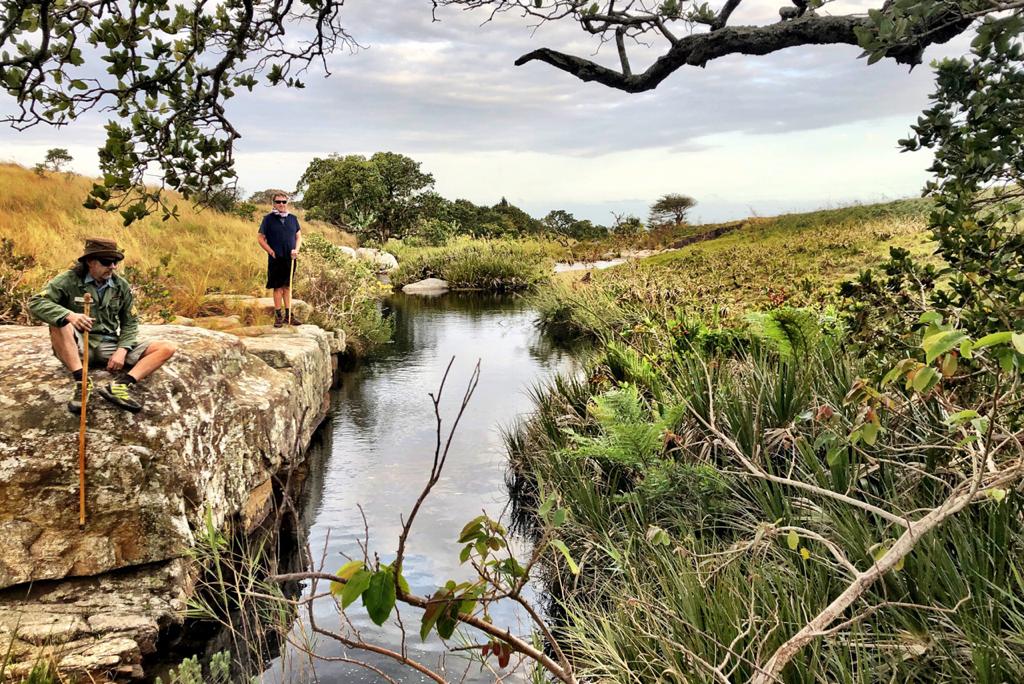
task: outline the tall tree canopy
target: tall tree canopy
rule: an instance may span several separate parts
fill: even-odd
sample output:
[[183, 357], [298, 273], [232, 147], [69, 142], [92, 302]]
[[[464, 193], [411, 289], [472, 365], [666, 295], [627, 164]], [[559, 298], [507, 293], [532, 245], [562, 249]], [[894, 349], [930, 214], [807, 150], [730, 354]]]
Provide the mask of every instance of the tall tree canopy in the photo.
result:
[[695, 199], [686, 195], [675, 193], [669, 193], [662, 196], [651, 206], [650, 211], [649, 223], [653, 225], [667, 223], [682, 224], [685, 220], [686, 215], [697, 203]]
[[434, 177], [420, 169], [420, 163], [406, 156], [391, 152], [378, 152], [368, 159], [362, 155], [332, 156], [312, 160], [299, 182], [298, 190], [304, 192], [303, 203], [311, 218], [319, 218], [347, 228], [366, 238], [382, 242], [392, 237], [403, 237], [414, 225], [424, 205], [434, 204], [433, 194], [424, 192], [433, 187]]

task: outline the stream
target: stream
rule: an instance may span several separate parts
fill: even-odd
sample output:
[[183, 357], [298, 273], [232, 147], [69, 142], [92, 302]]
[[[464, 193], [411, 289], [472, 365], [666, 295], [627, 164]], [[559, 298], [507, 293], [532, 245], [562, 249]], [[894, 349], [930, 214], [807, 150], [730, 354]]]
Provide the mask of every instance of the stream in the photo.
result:
[[[549, 342], [535, 327], [535, 314], [520, 298], [451, 293], [435, 298], [396, 296], [388, 301], [395, 324], [394, 341], [368, 361], [343, 376], [342, 387], [333, 394], [331, 412], [323, 428], [325, 447], [319, 451], [323, 463], [313, 463], [302, 505], [313, 559], [325, 558], [325, 571], [334, 572], [350, 558], [362, 558], [361, 544], [368, 529], [370, 554], [379, 553], [381, 562], [393, 561], [403, 515], [407, 515], [428, 478], [437, 431], [429, 392], [436, 392], [450, 358], [456, 357], [440, 404], [446, 428], [451, 424], [477, 359], [481, 366], [480, 382], [456, 432], [443, 476], [418, 514], [408, 544], [404, 574], [414, 594], [429, 595], [448, 579], [469, 579], [472, 573], [459, 564], [457, 537], [464, 524], [484, 511], [495, 518], [505, 513], [510, 499], [505, 485], [506, 457], [501, 431], [530, 409], [529, 387], [574, 367], [573, 355]], [[377, 682], [381, 677], [367, 669], [344, 662], [313, 659], [293, 645], [271, 664], [263, 679], [268, 682]], [[418, 634], [421, 611], [406, 607], [402, 612], [409, 656], [441, 671], [449, 681], [494, 682], [494, 675], [447, 651], [435, 632], [423, 643]], [[308, 635], [308, 618], [302, 610], [289, 638], [324, 657], [351, 657], [368, 662], [399, 682], [430, 681], [407, 667], [363, 651], [348, 651], [335, 641]], [[400, 651], [403, 636], [393, 619], [380, 628], [374, 625], [358, 602], [348, 609], [349, 619], [366, 641]], [[339, 613], [328, 598], [314, 604], [318, 626], [333, 630], [341, 628]], [[528, 633], [525, 615], [507, 606], [491, 611], [496, 623]], [[529, 551], [525, 540], [516, 539], [520, 559]]]

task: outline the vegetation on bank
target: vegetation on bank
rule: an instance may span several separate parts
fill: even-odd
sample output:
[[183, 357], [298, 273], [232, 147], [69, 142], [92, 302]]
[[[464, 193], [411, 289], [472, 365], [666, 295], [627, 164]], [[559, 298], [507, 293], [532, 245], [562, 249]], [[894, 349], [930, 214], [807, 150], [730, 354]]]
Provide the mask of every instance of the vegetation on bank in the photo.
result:
[[[580, 380], [561, 379], [536, 391], [536, 412], [507, 437], [527, 522], [543, 518], [543, 502], [553, 498], [568, 511], [561, 537], [576, 562], [550, 566], [560, 646], [571, 652], [579, 681], [784, 682], [1024, 681], [1024, 400], [1024, 208], [1018, 115], [1024, 95], [1020, 17], [985, 21], [973, 42], [971, 58], [942, 61], [932, 102], [901, 147], [934, 150], [931, 212], [904, 231], [902, 211], [879, 216], [872, 234], [840, 222], [825, 227], [811, 216], [782, 218], [764, 226], [754, 244], [740, 244], [738, 233], [638, 265], [627, 283], [614, 282], [624, 272], [596, 275], [552, 297], [547, 320], [602, 340], [603, 351]], [[889, 22], [874, 43], [862, 36], [872, 60], [903, 39], [906, 28]], [[930, 229], [931, 245], [921, 243], [921, 224]]]
[[[921, 200], [903, 200], [895, 202], [747, 220], [719, 237], [695, 242], [679, 249], [601, 271], [561, 274], [535, 298], [544, 327], [561, 334], [593, 337], [641, 331], [653, 322], [692, 319], [737, 327], [748, 312], [782, 306], [825, 306], [836, 301], [838, 283], [884, 258], [890, 247], [904, 248], [914, 255], [927, 255], [931, 250], [926, 230], [928, 203]], [[715, 229], [696, 226], [666, 230], [659, 236], [664, 245], [689, 239]]]
[[[570, 514], [561, 535], [579, 566], [579, 577], [560, 564], [551, 582], [563, 647], [572, 652], [579, 679], [612, 682], [670, 681], [758, 681], [758, 668], [862, 574], [884, 566], [888, 572], [829, 620], [785, 671], [784, 682], [1016, 681], [1024, 677], [1024, 623], [1021, 500], [998, 479], [1013, 477], [1016, 462], [1013, 408], [997, 405], [1013, 398], [1013, 375], [1000, 370], [994, 354], [948, 379], [922, 363], [886, 385], [873, 381], [864, 363], [842, 350], [839, 337], [820, 333], [813, 315], [791, 309], [785, 354], [774, 336], [709, 331], [693, 340], [667, 333], [656, 343], [612, 344], [586, 380], [561, 380], [537, 391], [537, 414], [508, 438], [519, 494], [553, 496]], [[975, 503], [940, 527], [917, 531], [921, 541], [900, 556], [908, 542], [905, 525], [968, 497]], [[956, 385], [973, 371], [993, 393], [982, 399], [957, 392]], [[986, 476], [978, 457], [1003, 452]]]
[[427, 278], [439, 278], [447, 281], [452, 289], [475, 289], [493, 291], [513, 291], [526, 290], [550, 279], [555, 261], [563, 252], [556, 243], [540, 240], [500, 240], [460, 238], [448, 241], [444, 246], [426, 247], [413, 247], [391, 240], [385, 248], [395, 254], [399, 261], [399, 266], [389, 277], [396, 288]]

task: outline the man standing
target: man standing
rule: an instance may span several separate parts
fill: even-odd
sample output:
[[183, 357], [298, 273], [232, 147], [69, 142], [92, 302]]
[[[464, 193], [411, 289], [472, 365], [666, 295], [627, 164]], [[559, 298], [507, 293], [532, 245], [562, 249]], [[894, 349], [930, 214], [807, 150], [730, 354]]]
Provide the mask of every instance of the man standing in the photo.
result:
[[[90, 363], [105, 363], [107, 370], [115, 375], [112, 381], [98, 390], [101, 396], [121, 408], [135, 413], [142, 409], [142, 402], [134, 393], [135, 385], [165, 363], [176, 351], [176, 344], [166, 341], [139, 342], [138, 337], [138, 320], [134, 310], [132, 292], [129, 283], [115, 273], [124, 256], [115, 241], [103, 238], [86, 238], [82, 256], [74, 267], [50, 280], [43, 290], [30, 298], [29, 309], [33, 316], [47, 324], [54, 353], [74, 377], [75, 387], [67, 408], [76, 413], [81, 410], [82, 383], [82, 332], [89, 331]], [[91, 294], [93, 303], [90, 317], [83, 314], [85, 293]]]
[[283, 193], [276, 193], [273, 197], [273, 210], [263, 218], [258, 234], [258, 244], [268, 255], [268, 263], [266, 288], [273, 289], [275, 316], [274, 327], [281, 327], [286, 321], [298, 325], [299, 321], [290, 316], [291, 304], [290, 286], [293, 264], [297, 257], [301, 242], [300, 226], [296, 217], [288, 212], [288, 196]]

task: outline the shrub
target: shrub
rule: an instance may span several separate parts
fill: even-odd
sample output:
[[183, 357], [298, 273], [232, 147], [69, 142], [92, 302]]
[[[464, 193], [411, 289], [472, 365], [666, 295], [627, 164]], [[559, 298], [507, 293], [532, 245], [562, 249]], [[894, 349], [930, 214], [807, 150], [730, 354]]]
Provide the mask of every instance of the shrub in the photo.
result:
[[378, 299], [389, 291], [366, 263], [349, 257], [320, 235], [312, 235], [303, 241], [303, 253], [306, 264], [299, 272], [297, 287], [299, 295], [315, 309], [310, 322], [327, 329], [341, 329], [345, 331], [349, 349], [358, 354], [377, 344], [387, 341], [391, 334], [391, 323], [382, 317]]
[[121, 274], [130, 284], [134, 293], [136, 311], [143, 321], [159, 319], [167, 323], [174, 318], [172, 288], [175, 284], [168, 272], [172, 256], [164, 254], [157, 265], [146, 268], [128, 265]]
[[0, 238], [0, 324], [29, 324], [28, 299], [33, 294], [33, 290], [26, 280], [27, 273], [35, 266], [35, 261], [31, 256], [15, 253], [13, 240], [6, 238]]
[[426, 278], [440, 278], [447, 281], [452, 289], [480, 289], [496, 291], [513, 291], [527, 289], [550, 278], [554, 260], [553, 255], [560, 249], [551, 243], [537, 241], [477, 240], [463, 238], [441, 247], [416, 250], [398, 249], [399, 267], [390, 277], [397, 287]]

